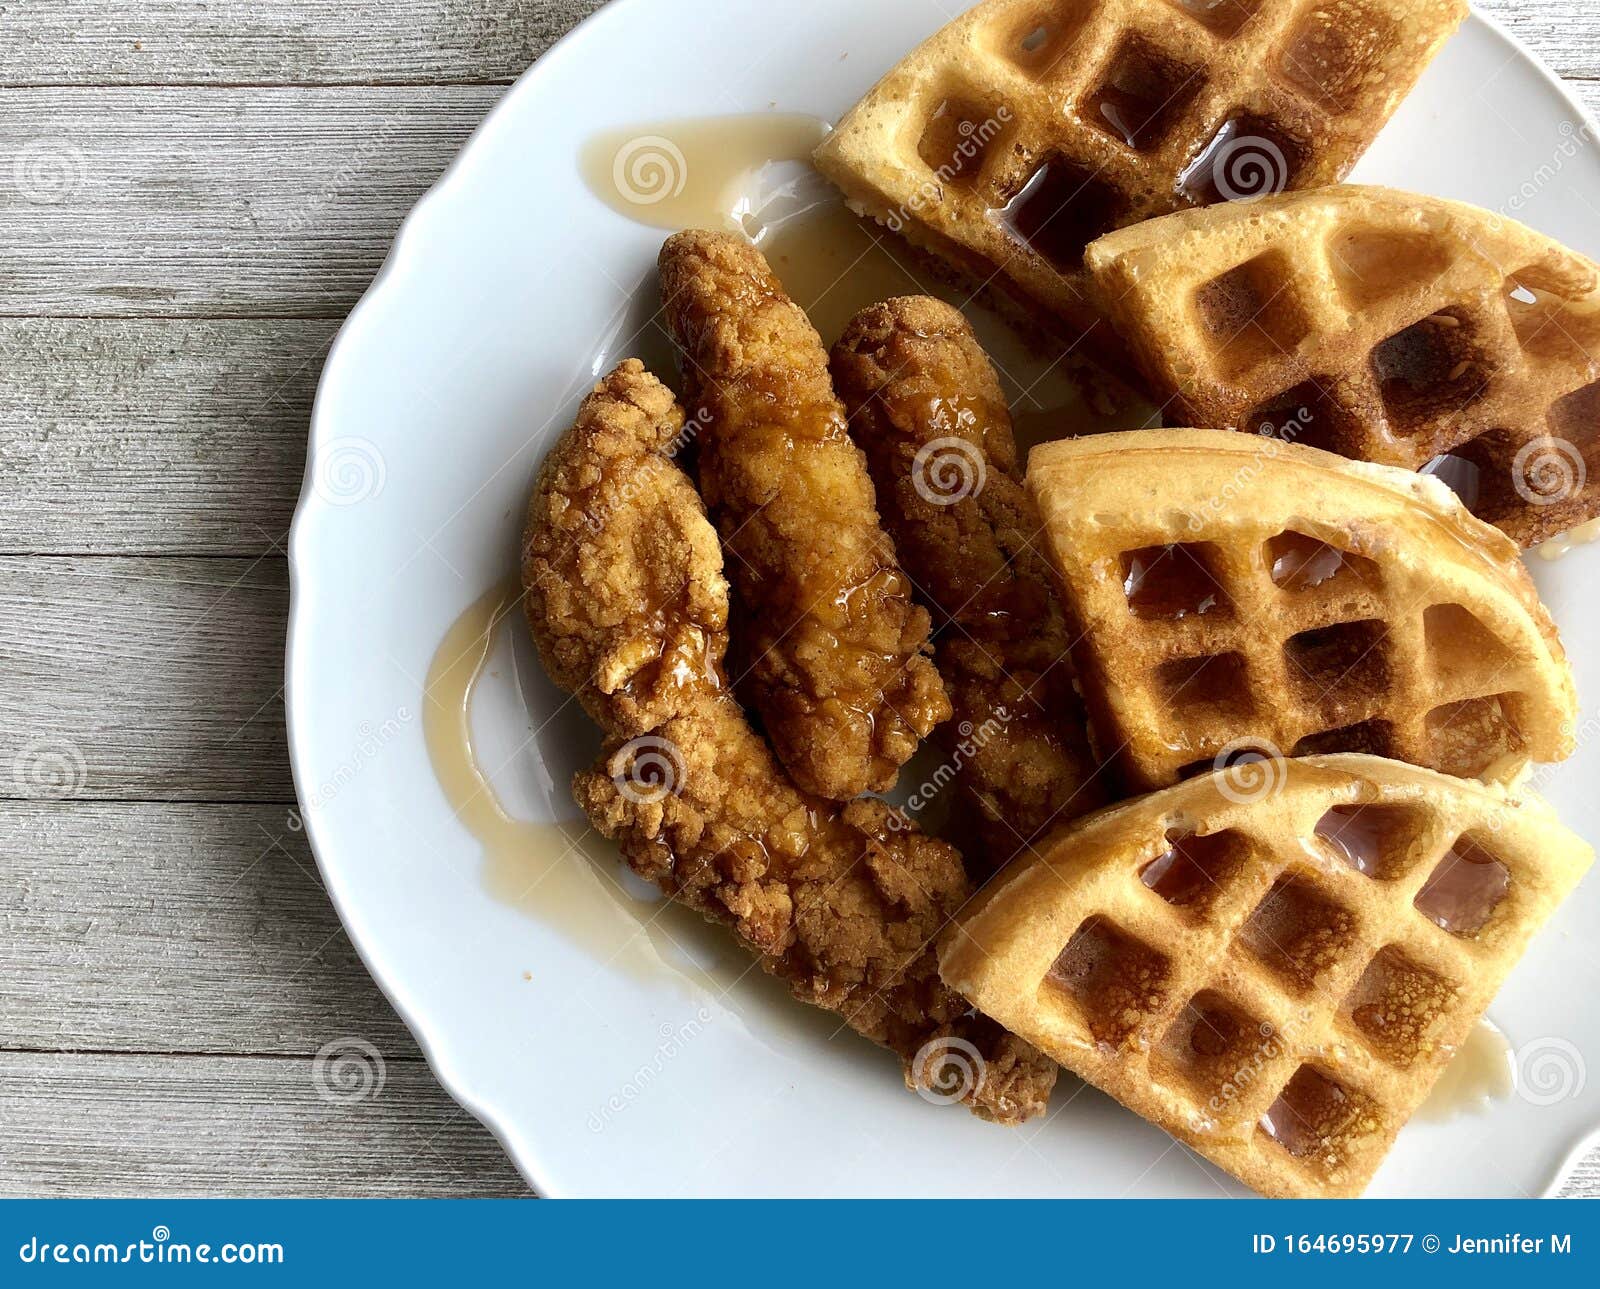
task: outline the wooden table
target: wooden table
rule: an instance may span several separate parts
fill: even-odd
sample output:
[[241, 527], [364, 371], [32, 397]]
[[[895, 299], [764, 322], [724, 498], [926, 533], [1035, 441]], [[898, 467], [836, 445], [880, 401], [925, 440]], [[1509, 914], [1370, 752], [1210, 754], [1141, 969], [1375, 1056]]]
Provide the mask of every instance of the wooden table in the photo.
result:
[[[597, 0], [273, 0], [10, 0], [0, 11], [0, 678], [0, 1195], [520, 1195], [527, 1191], [492, 1139], [437, 1087], [409, 1036], [366, 975], [333, 914], [293, 817], [282, 700], [287, 531], [301, 481], [310, 401], [330, 339], [377, 269], [399, 222], [508, 85]], [[1600, 107], [1600, 10], [1589, 0], [1488, 0], [1494, 11]], [[383, 1088], [350, 1106], [319, 1095], [316, 1055], [352, 1039], [382, 1054]], [[1600, 1194], [1600, 1166], [1574, 1188]]]

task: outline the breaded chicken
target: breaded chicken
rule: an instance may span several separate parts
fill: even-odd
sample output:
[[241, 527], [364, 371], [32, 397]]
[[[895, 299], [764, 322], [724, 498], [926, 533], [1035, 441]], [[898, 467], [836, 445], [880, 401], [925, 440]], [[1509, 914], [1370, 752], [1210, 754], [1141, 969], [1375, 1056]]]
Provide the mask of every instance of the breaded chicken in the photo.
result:
[[936, 299], [910, 296], [871, 307], [854, 319], [832, 353], [833, 380], [850, 413], [852, 433], [867, 455], [887, 527], [910, 577], [935, 615], [938, 663], [951, 695], [958, 722], [940, 731], [948, 755], [960, 768], [960, 785], [976, 804], [976, 843], [966, 847], [973, 878], [981, 881], [1052, 829], [1104, 803], [1068, 656], [1068, 633], [1047, 562], [1035, 544], [1043, 529], [1020, 481], [1018, 453], [1009, 411], [993, 367], [961, 313]]
[[575, 779], [574, 795], [599, 832], [618, 842], [632, 868], [713, 921], [725, 925], [803, 1000], [836, 1012], [853, 1028], [901, 1056], [909, 1085], [957, 1093], [982, 1117], [1015, 1124], [1044, 1110], [1056, 1069], [1034, 1049], [970, 1010], [939, 978], [932, 944], [971, 893], [957, 850], [920, 832], [878, 800], [838, 805], [800, 792], [755, 732], [725, 682], [728, 598], [719, 542], [692, 484], [669, 456], [681, 441], [684, 419], [670, 392], [634, 361], [602, 381], [542, 470], [522, 551], [529, 624], [548, 672], [561, 687], [577, 695], [608, 736], [602, 762]]
[[682, 352], [686, 404], [694, 419], [700, 488], [724, 541], [736, 594], [732, 634], [738, 687], [758, 712], [779, 757], [801, 788], [829, 799], [844, 800], [893, 787], [900, 767], [951, 709], [929, 650], [930, 619], [917, 604], [879, 520], [872, 483], [829, 380], [826, 351], [804, 312], [790, 300], [758, 250], [730, 235], [689, 231], [666, 242], [660, 263], [666, 317]]

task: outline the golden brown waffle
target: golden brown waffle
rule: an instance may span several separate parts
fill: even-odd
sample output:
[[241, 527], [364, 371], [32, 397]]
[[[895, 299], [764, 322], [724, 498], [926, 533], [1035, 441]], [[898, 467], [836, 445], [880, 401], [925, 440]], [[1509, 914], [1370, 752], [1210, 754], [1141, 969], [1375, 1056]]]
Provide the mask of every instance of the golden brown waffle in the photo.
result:
[[993, 882], [948, 935], [941, 957], [942, 978], [985, 1013], [1264, 1195], [1278, 1197], [1353, 1196], [1364, 1190], [1392, 1144], [1540, 928], [1588, 869], [1594, 854], [1541, 804], [1373, 757], [1338, 756], [1304, 761], [1255, 762], [1102, 812], [1064, 832], [1043, 856], [1019, 861]]
[[874, 217], [980, 282], [1032, 301], [1063, 319], [1068, 331], [1092, 331], [1099, 317], [1082, 263], [1084, 247], [1105, 232], [1185, 207], [1337, 182], [1348, 172], [1467, 13], [1465, 0], [987, 0], [947, 26], [895, 67], [841, 123], [814, 158], [859, 212]]
[[1092, 245], [1087, 258], [1108, 311], [1175, 422], [1255, 431], [1267, 425], [1287, 438], [1356, 458], [1414, 469], [1452, 453], [1446, 475], [1474, 511], [1525, 545], [1537, 544], [1600, 514], [1600, 267], [1513, 221], [1474, 207], [1382, 188], [1346, 186], [1172, 216], [1112, 235]]
[[1572, 752], [1576, 697], [1562, 645], [1511, 540], [1471, 516], [1441, 481], [1270, 439], [1214, 430], [1165, 430], [1099, 436], [1036, 448], [1028, 481], [1079, 637], [1074, 654], [1100, 750], [1135, 791], [1165, 787], [1245, 748], [1297, 756], [1364, 751], [1467, 777], [1509, 781], [1533, 761], [1560, 761]]

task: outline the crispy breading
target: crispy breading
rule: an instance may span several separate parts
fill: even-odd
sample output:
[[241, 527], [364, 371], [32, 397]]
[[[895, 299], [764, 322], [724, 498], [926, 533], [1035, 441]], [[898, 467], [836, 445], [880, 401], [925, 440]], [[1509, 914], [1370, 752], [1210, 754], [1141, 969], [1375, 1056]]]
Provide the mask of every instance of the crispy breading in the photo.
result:
[[740, 691], [748, 694], [780, 759], [803, 789], [838, 801], [893, 787], [899, 769], [934, 727], [951, 716], [950, 704], [929, 654], [930, 617], [917, 606], [879, 519], [871, 480], [829, 381], [826, 349], [803, 311], [790, 300], [758, 250], [730, 235], [692, 231], [669, 239], [660, 256], [665, 314], [683, 355], [685, 402], [694, 415], [700, 487], [727, 549], [735, 589], [734, 660]]
[[601, 763], [575, 779], [574, 796], [599, 831], [618, 842], [633, 869], [735, 934], [798, 998], [837, 1012], [853, 1029], [899, 1054], [911, 1086], [942, 1086], [965, 1055], [976, 1055], [980, 1076], [962, 1089], [974, 1113], [1009, 1124], [1043, 1111], [1056, 1069], [1033, 1049], [974, 1013], [939, 980], [932, 944], [971, 893], [956, 849], [921, 833], [879, 800], [838, 805], [799, 791], [752, 728], [725, 681], [728, 597], [719, 544], [693, 486], [669, 456], [680, 441], [684, 418], [668, 391], [637, 362], [628, 362], [601, 383], [542, 470], [524, 543], [522, 564], [529, 624], [551, 678], [579, 698], [608, 735]]
[[[712, 649], [727, 630], [728, 595], [720, 546], [683, 474], [667, 455], [680, 442], [685, 418], [673, 394], [635, 360], [612, 371], [583, 404], [575, 427], [542, 465], [523, 553], [526, 611], [547, 670], [555, 684], [576, 695], [594, 720], [609, 733], [625, 738], [662, 726], [706, 685], [720, 684], [720, 652]], [[655, 551], [671, 552], [671, 558], [643, 558]]]
[[1035, 544], [1042, 525], [1020, 482], [1018, 454], [1011, 418], [995, 371], [961, 313], [936, 299], [909, 296], [871, 307], [854, 319], [832, 352], [834, 382], [850, 413], [852, 433], [867, 455], [885, 520], [907, 572], [933, 613], [938, 631], [936, 656], [958, 718], [939, 732], [949, 757], [961, 766], [960, 785], [977, 805], [976, 844], [966, 847], [974, 878], [981, 881], [1052, 829], [1104, 803], [1068, 653], [1070, 640], [1048, 565]]

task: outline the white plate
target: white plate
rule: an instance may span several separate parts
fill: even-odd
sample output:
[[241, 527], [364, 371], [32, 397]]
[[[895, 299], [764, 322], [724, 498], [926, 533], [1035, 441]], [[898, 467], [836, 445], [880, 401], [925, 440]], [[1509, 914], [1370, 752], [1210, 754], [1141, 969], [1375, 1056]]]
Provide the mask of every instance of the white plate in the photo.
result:
[[[431, 768], [420, 721], [422, 677], [456, 616], [509, 572], [532, 471], [612, 352], [621, 327], [648, 303], [660, 234], [616, 216], [587, 192], [575, 160], [595, 131], [643, 122], [779, 108], [834, 119], [902, 54], [949, 18], [949, 0], [816, 0], [794, 7], [735, 0], [617, 0], [548, 54], [511, 91], [405, 226], [386, 267], [334, 347], [316, 403], [308, 484], [292, 538], [294, 592], [288, 675], [292, 751], [306, 822], [329, 889], [366, 963], [421, 1042], [444, 1086], [498, 1135], [535, 1188], [552, 1195], [1216, 1196], [1239, 1188], [1097, 1093], [1063, 1087], [1049, 1121], [1012, 1133], [924, 1103], [900, 1087], [895, 1061], [751, 976], [718, 1001], [669, 976], [640, 980], [487, 890], [482, 850], [452, 814]], [[1448, 47], [1356, 176], [1470, 201], [1509, 213], [1600, 257], [1600, 164], [1586, 143], [1581, 108], [1492, 23], [1476, 17]], [[1480, 1116], [1406, 1129], [1373, 1194], [1511, 1196], [1545, 1192], [1600, 1117], [1600, 1078], [1580, 1080], [1584, 1056], [1600, 1053], [1600, 972], [1585, 933], [1600, 924], [1600, 881], [1590, 880], [1538, 942], [1491, 1012], [1522, 1053], [1528, 1087]], [[571, 818], [565, 779], [595, 753], [596, 735], [556, 694], [535, 674], [528, 711], [505, 676], [482, 692], [474, 718], [481, 743], [508, 756], [541, 731], [495, 778], [508, 803], [531, 819]], [[1600, 570], [1600, 549], [1534, 568], [1567, 640], [1588, 703], [1600, 701], [1600, 610], [1583, 585]], [[1571, 824], [1600, 839], [1600, 723], [1590, 705], [1583, 750], [1546, 783]], [[516, 666], [538, 673], [526, 645], [517, 645]]]

